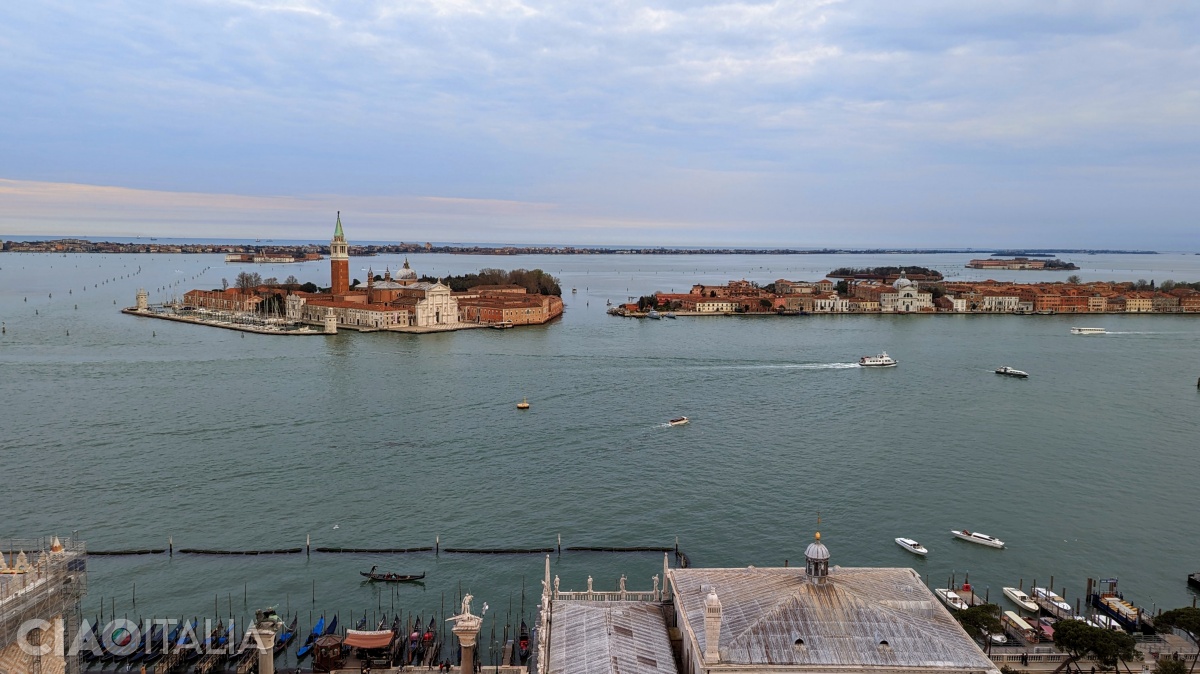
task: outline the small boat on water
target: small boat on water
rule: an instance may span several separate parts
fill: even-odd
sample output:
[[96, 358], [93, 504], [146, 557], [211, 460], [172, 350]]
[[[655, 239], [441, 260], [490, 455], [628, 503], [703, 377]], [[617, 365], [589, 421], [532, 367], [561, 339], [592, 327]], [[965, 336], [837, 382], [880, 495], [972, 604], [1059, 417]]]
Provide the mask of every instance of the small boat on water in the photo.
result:
[[951, 533], [960, 539], [996, 548], [1003, 548], [1005, 544], [1000, 540], [982, 533], [969, 531], [965, 530], [952, 530]]
[[1071, 327], [1071, 333], [1074, 334], [1084, 335], [1097, 334], [1107, 334], [1106, 328], [1094, 327]]
[[680, 426], [689, 423], [689, 418], [685, 416], [682, 416], [669, 420], [668, 425], [671, 426]]
[[525, 397], [521, 402], [517, 404], [517, 409], [522, 410], [530, 409], [530, 405]]
[[961, 599], [955, 591], [947, 588], [938, 588], [933, 591], [938, 597], [947, 607], [953, 611], [965, 610], [969, 607], [967, 603]]
[[520, 625], [518, 644], [518, 653], [520, 664], [525, 665], [530, 656], [530, 631], [523, 619]]
[[1029, 373], [1006, 366], [1001, 367], [996, 369], [995, 372], [996, 374], [1019, 378], [1027, 378]]
[[1003, 593], [1007, 598], [1023, 610], [1037, 613], [1038, 607], [1023, 590], [1013, 587], [1003, 587]]
[[1045, 588], [1033, 587], [1031, 589], [1034, 597], [1053, 607], [1053, 610], [1047, 608], [1048, 612], [1064, 614], [1069, 617], [1074, 617], [1073, 607], [1064, 598], [1050, 590]]
[[647, 312], [646, 317], [652, 319], [657, 320], [661, 320], [661, 315], [654, 309], [652, 309]]
[[297, 660], [301, 660], [306, 657], [310, 653], [317, 638], [321, 636], [324, 632], [325, 626], [325, 619], [323, 615], [314, 626], [312, 631], [307, 638], [304, 644], [297, 650]]
[[[360, 572], [361, 575], [369, 579], [369, 581], [394, 582], [409, 582], [421, 580], [425, 578], [425, 572], [418, 574], [404, 574], [385, 572], [376, 572], [377, 566], [372, 566], [371, 570], [367, 572]], [[357, 629], [363, 629], [362, 626]]]
[[280, 633], [274, 646], [274, 653], [277, 655], [285, 651], [292, 641], [295, 639], [298, 620], [298, 616], [294, 616], [292, 622], [286, 627]]
[[665, 318], [670, 319], [676, 319], [676, 316], [674, 312], [666, 312], [664, 315]]
[[899, 363], [891, 357], [886, 352], [882, 352], [877, 356], [862, 356], [858, 364], [863, 367], [891, 367], [895, 366]]
[[928, 551], [926, 548], [916, 541], [909, 538], [899, 537], [894, 540], [898, 545], [907, 550], [916, 554], [923, 556], [927, 555]]

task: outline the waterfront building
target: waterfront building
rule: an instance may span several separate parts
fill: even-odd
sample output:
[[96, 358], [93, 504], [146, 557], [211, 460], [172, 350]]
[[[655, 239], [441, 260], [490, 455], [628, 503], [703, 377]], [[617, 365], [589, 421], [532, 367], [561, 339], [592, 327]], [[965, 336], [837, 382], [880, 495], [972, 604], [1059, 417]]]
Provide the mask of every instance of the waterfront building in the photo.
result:
[[214, 311], [249, 312], [256, 311], [263, 300], [262, 296], [235, 287], [223, 290], [191, 290], [185, 293], [183, 299], [184, 305]]
[[[9, 674], [74, 674], [79, 671], [78, 656], [69, 655], [69, 646], [77, 640], [80, 624], [80, 603], [87, 590], [86, 552], [82, 543], [69, 539], [52, 539], [0, 541], [0, 671]], [[33, 620], [44, 626], [21, 635], [22, 627], [29, 625]]]
[[902, 272], [899, 277], [892, 285], [892, 290], [880, 293], [879, 298], [881, 311], [885, 313], [933, 311], [932, 293], [919, 291], [917, 283], [908, 279]]
[[524, 287], [512, 285], [474, 286], [467, 291], [454, 294], [458, 304], [461, 321], [471, 323], [507, 323], [513, 325], [543, 324], [562, 315], [563, 309], [563, 301], [559, 296], [536, 294], [530, 295]]

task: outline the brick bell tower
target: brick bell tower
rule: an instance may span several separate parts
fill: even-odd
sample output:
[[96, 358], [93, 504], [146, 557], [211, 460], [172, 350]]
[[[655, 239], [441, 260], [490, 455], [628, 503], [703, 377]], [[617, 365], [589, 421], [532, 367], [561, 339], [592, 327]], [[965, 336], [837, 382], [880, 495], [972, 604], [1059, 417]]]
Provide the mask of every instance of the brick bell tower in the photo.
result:
[[342, 225], [340, 221], [340, 211], [338, 211], [337, 221], [333, 238], [330, 245], [331, 275], [331, 293], [335, 295], [345, 295], [349, 289], [349, 266], [348, 245], [344, 236]]

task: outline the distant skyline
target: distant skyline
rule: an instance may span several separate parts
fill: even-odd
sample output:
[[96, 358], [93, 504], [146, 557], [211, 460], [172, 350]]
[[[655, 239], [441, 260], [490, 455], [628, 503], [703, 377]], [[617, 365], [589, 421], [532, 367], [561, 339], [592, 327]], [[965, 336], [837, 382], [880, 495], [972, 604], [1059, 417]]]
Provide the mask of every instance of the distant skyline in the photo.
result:
[[339, 209], [350, 241], [520, 242], [595, 245], [965, 248], [1005, 247], [1200, 249], [1195, 192], [1200, 191], [1200, 5], [1183, 1], [1143, 3], [1013, 0], [997, 3], [800, 0], [785, 2], [554, 3], [517, 0], [198, 0], [78, 3], [53, 0], [0, 6], [0, 89], [0, 237], [52, 235], [328, 239]]

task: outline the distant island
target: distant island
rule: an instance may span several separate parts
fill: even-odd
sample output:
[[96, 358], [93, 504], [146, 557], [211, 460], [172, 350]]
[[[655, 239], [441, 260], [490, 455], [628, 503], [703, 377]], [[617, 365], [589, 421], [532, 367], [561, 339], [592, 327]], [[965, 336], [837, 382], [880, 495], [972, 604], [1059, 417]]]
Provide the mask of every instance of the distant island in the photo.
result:
[[938, 271], [918, 266], [905, 266], [901, 267], [887, 266], [885, 267], [858, 268], [842, 267], [834, 270], [827, 274], [827, 278], [857, 279], [864, 280], [876, 280], [888, 282], [894, 281], [903, 274], [912, 281], [939, 281], [943, 279], [943, 275]]
[[[868, 255], [905, 254], [992, 254], [990, 249], [888, 248], [810, 248], [697, 247], [539, 246], [444, 244], [402, 242], [397, 244], [350, 245], [347, 253], [351, 256], [364, 256], [431, 253], [469, 255], [701, 255], [724, 254], [751, 255], [826, 255], [845, 254]], [[329, 244], [276, 245], [160, 243], [151, 238], [148, 242], [103, 242], [77, 238], [63, 238], [37, 241], [3, 241], [0, 252], [95, 253], [134, 254], [226, 254], [228, 262], [294, 262], [319, 259], [330, 254]], [[1030, 252], [1027, 256], [1040, 256], [1051, 253], [1070, 254], [1158, 254], [1154, 251], [1065, 249]]]
[[1034, 260], [1023, 256], [1012, 258], [974, 259], [967, 263], [964, 267], [976, 269], [1023, 270], [1038, 270], [1071, 271], [1080, 269], [1077, 265], [1057, 259], [1041, 260]]

